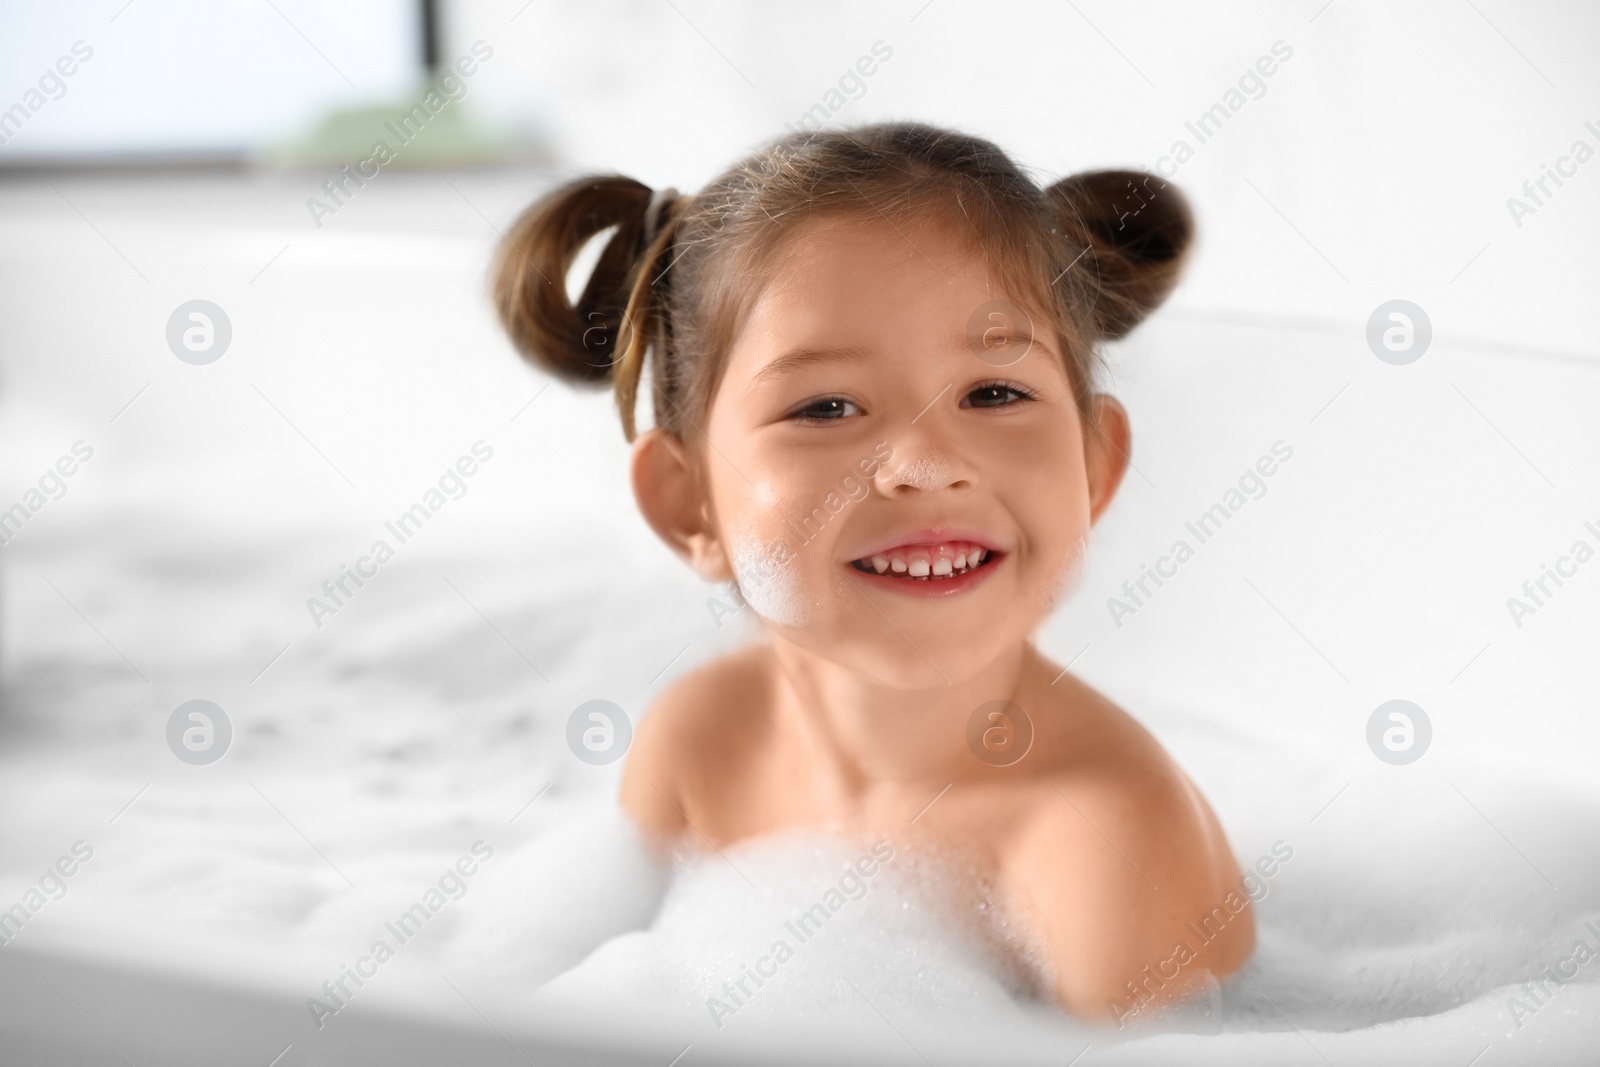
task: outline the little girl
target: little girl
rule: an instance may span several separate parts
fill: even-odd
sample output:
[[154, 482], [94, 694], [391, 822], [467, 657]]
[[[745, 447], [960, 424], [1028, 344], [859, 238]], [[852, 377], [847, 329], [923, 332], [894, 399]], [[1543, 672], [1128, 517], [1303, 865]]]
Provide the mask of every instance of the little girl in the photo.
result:
[[[542, 368], [579, 382], [612, 384], [632, 453], [633, 492], [650, 527], [707, 582], [732, 582], [764, 627], [767, 640], [703, 666], [666, 689], [640, 723], [622, 780], [621, 805], [659, 843], [717, 850], [762, 835], [807, 829], [935, 847], [962, 856], [999, 889], [1043, 958], [1058, 1003], [1079, 1017], [1121, 1020], [1237, 970], [1254, 949], [1254, 923], [1230, 846], [1209, 805], [1153, 737], [1129, 715], [1041, 654], [1030, 641], [1082, 565], [1089, 529], [1111, 501], [1128, 462], [1130, 427], [1122, 405], [1094, 389], [1098, 342], [1123, 336], [1165, 299], [1180, 274], [1194, 231], [1186, 200], [1160, 178], [1125, 172], [1089, 172], [1040, 188], [991, 142], [922, 124], [894, 123], [790, 135], [728, 170], [693, 197], [612, 175], [575, 180], [539, 200], [519, 220], [496, 261], [494, 292], [501, 320], [517, 348]], [[566, 275], [586, 240], [614, 226], [578, 301], [568, 300]], [[654, 427], [635, 435], [635, 400], [647, 371]]]

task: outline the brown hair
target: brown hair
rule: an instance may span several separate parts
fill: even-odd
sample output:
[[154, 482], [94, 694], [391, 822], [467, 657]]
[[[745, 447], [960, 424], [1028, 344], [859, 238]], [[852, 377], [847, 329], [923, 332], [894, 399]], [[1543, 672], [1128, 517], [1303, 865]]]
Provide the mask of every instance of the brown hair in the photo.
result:
[[[1045, 319], [1058, 336], [1080, 410], [1089, 411], [1099, 341], [1123, 336], [1161, 303], [1180, 277], [1193, 236], [1192, 213], [1177, 188], [1150, 174], [1112, 170], [1081, 173], [1040, 189], [997, 145], [983, 139], [918, 123], [897, 122], [790, 134], [735, 165], [691, 197], [662, 193], [623, 175], [583, 177], [560, 186], [531, 205], [514, 224], [493, 266], [493, 293], [500, 319], [517, 350], [537, 365], [571, 381], [614, 387], [625, 435], [631, 441], [639, 383], [649, 354], [655, 423], [679, 435], [702, 422], [741, 318], [783, 239], [802, 223], [826, 217], [882, 218], [899, 227], [919, 216], [953, 224], [985, 258], [1004, 294]], [[567, 295], [566, 278], [575, 258], [590, 237], [615, 226], [575, 304]]]

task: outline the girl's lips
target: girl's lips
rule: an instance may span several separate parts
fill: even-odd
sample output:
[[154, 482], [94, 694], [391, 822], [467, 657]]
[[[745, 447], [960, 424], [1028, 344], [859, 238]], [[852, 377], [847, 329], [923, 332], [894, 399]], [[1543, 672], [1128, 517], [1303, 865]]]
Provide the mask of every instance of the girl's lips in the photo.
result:
[[1006, 553], [982, 548], [972, 542], [958, 541], [897, 547], [844, 565], [853, 573], [850, 579], [915, 597], [944, 597], [968, 591], [985, 581], [1007, 557]]
[[868, 550], [860, 553], [856, 559], [869, 559], [874, 555], [884, 555], [895, 549], [910, 549], [916, 547], [930, 548], [937, 545], [960, 543], [977, 546], [992, 552], [1000, 551], [1001, 547], [991, 537], [975, 529], [958, 527], [929, 527], [898, 534], [869, 546]]

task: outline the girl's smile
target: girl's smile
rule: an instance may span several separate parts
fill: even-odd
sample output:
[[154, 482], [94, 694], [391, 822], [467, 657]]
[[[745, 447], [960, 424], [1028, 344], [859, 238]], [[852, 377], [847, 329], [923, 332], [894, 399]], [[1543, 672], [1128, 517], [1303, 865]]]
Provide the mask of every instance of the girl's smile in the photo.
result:
[[969, 590], [994, 573], [1004, 556], [990, 541], [967, 533], [934, 528], [891, 539], [889, 544], [851, 561], [848, 566], [866, 577], [852, 580], [870, 581], [876, 587], [913, 596], [950, 596]]

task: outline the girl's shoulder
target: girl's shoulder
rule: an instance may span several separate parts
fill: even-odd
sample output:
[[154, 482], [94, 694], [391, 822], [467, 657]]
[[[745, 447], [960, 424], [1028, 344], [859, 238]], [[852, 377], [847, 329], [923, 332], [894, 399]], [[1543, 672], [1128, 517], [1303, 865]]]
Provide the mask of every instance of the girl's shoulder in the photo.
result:
[[[1173, 757], [1136, 719], [1084, 683], [1072, 679], [1054, 718], [1072, 725], [1047, 746], [1053, 755], [1035, 778], [1030, 816], [1012, 836], [1001, 862], [1038, 916], [1045, 945], [1057, 972], [1058, 996], [1071, 1011], [1099, 1016], [1124, 993], [1127, 981], [1142, 981], [1144, 965], [1168, 961], [1180, 943], [1188, 981], [1202, 969], [1225, 975], [1240, 965], [1254, 946], [1253, 924], [1233, 853], [1213, 811]], [[1203, 942], [1194, 931], [1206, 930]]]
[[1132, 715], [1088, 685], [1070, 675], [1063, 679], [1047, 720], [1056, 725], [1041, 734], [1045, 756], [1034, 778], [1035, 790], [1053, 795], [1059, 803], [1041, 806], [1031, 827], [1046, 837], [1080, 836], [1097, 840], [1123, 876], [1148, 884], [1135, 862], [1142, 857], [1182, 880], [1234, 873], [1232, 855], [1207, 802], [1166, 748]]
[[659, 694], [639, 721], [624, 767], [620, 793], [621, 804], [642, 828], [665, 838], [676, 838], [694, 825], [694, 810], [704, 805], [706, 787], [727, 777], [759, 743], [769, 729], [773, 664], [769, 645], [755, 644], [715, 659], [681, 676]]

